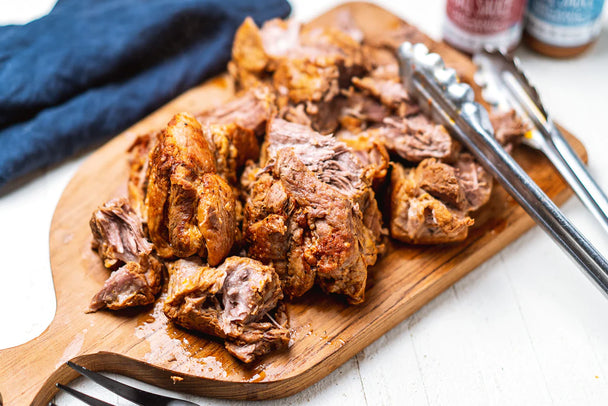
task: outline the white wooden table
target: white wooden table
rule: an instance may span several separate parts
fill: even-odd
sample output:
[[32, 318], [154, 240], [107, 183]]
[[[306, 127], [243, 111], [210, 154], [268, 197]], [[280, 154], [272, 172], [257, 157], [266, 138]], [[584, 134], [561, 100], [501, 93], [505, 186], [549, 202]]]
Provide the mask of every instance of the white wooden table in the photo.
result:
[[[267, 404], [349, 404], [516, 405], [604, 405], [608, 403], [608, 301], [542, 231], [536, 227], [323, 380], [295, 396]], [[0, 251], [2, 259], [0, 278], [0, 348], [18, 345], [40, 334], [54, 317], [55, 301], [48, 258], [48, 232], [53, 211], [63, 189], [87, 154], [40, 173], [0, 196]], [[583, 141], [590, 154], [590, 170], [604, 189], [608, 189], [608, 29], [605, 18], [604, 31], [595, 48], [578, 59], [559, 61], [536, 55], [523, 48], [517, 52], [531, 78], [538, 86], [553, 116]], [[399, 0], [377, 2], [436, 37], [440, 38], [444, 1]], [[2, 0], [0, 4], [0, 24], [26, 22], [48, 12], [56, 0]], [[571, 199], [563, 209], [599, 249], [608, 255], [608, 238], [577, 200]], [[295, 18], [306, 21], [340, 2], [333, 0], [292, 0]], [[72, 386], [121, 406], [131, 404], [83, 380], [77, 380]], [[202, 404], [223, 405], [244, 403], [187, 397]], [[64, 394], [55, 399], [58, 406], [80, 404]]]

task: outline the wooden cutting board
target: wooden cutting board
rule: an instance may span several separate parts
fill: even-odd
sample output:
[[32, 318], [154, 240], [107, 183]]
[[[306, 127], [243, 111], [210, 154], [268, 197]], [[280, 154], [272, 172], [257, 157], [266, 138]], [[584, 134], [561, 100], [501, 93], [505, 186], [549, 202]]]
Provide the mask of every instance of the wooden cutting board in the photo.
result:
[[[23, 345], [0, 351], [0, 392], [5, 405], [46, 405], [56, 391], [55, 382], [66, 384], [78, 376], [64, 364], [70, 359], [93, 370], [116, 372], [165, 388], [213, 397], [244, 399], [264, 399], [290, 396], [321, 379], [533, 226], [533, 222], [500, 186], [495, 188], [490, 203], [474, 216], [476, 223], [466, 241], [458, 244], [434, 246], [410, 246], [395, 243], [388, 252], [370, 271], [370, 282], [365, 303], [349, 307], [342, 298], [324, 295], [315, 290], [288, 305], [293, 334], [292, 345], [287, 352], [272, 355], [252, 366], [245, 366], [226, 353], [221, 342], [168, 325], [158, 305], [118, 312], [84, 313], [92, 296], [100, 289], [108, 274], [90, 248], [91, 237], [88, 222], [93, 210], [108, 199], [126, 193], [127, 168], [125, 151], [137, 134], [163, 127], [175, 113], [182, 111], [198, 112], [221, 103], [232, 95], [233, 88], [223, 75], [189, 91], [113, 139], [91, 156], [82, 166], [66, 188], [55, 211], [50, 232], [50, 258], [57, 300], [55, 319], [41, 336]], [[406, 23], [383, 9], [366, 3], [348, 3], [333, 10], [310, 22], [316, 25], [331, 24], [337, 13], [347, 8], [367, 35], [378, 35]], [[542, 154], [520, 147], [514, 154], [515, 158], [556, 203], [562, 203], [572, 194]], [[426, 38], [427, 45], [445, 58], [446, 64], [455, 68], [463, 80], [470, 82], [475, 69], [470, 60], [447, 46]], [[564, 132], [576, 151], [586, 160], [585, 148], [571, 134]]]

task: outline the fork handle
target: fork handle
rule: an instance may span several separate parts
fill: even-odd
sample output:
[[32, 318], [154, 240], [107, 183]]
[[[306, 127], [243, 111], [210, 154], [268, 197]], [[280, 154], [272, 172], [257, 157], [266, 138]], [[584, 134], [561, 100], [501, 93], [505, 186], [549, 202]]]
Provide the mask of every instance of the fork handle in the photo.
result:
[[584, 164], [572, 149], [559, 130], [551, 123], [547, 126], [550, 130], [543, 134], [544, 142], [541, 143], [541, 150], [547, 157], [573, 190], [581, 201], [603, 226], [606, 231], [608, 231], [608, 198], [602, 190], [591, 176]]

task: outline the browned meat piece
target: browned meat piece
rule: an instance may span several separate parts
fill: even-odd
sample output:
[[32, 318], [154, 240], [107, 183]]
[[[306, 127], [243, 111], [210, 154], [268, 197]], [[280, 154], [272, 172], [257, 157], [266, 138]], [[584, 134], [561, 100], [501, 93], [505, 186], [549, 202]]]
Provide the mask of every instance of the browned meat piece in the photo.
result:
[[398, 154], [403, 158], [411, 162], [417, 163], [427, 158], [435, 158], [448, 161], [453, 160], [460, 149], [460, 145], [454, 140], [450, 136], [443, 126], [435, 124], [422, 114], [406, 118], [388, 118], [384, 120], [385, 125], [374, 130], [376, 136], [383, 140], [388, 150]]
[[[258, 27], [251, 17], [247, 17], [236, 32], [232, 50], [232, 63], [236, 64], [240, 70], [247, 71], [253, 73], [260, 73], [264, 71], [268, 62], [269, 58], [265, 49], [261, 34]], [[284, 30], [281, 30], [281, 34], [284, 34]]]
[[243, 128], [236, 124], [233, 123], [229, 124], [214, 124], [203, 126], [203, 133], [214, 155], [217, 171], [229, 184], [236, 185], [240, 172], [243, 168], [247, 160], [257, 160], [259, 156], [259, 144], [255, 133], [251, 130]]
[[506, 111], [492, 111], [490, 114], [490, 120], [494, 129], [495, 137], [499, 143], [510, 148], [520, 142], [521, 139], [530, 128], [523, 122], [513, 109]]
[[[280, 108], [293, 104], [306, 103], [306, 113], [311, 116], [326, 113], [324, 117], [312, 118], [313, 127], [319, 131], [328, 132], [335, 130], [336, 118], [332, 121], [328, 118], [338, 116], [341, 106], [340, 101], [332, 102], [340, 93], [340, 89], [345, 89], [349, 87], [351, 78], [356, 75], [361, 75], [367, 72], [361, 47], [348, 35], [338, 30], [324, 29], [314, 29], [303, 32], [300, 36], [300, 46], [291, 50], [287, 58], [283, 58], [277, 66], [273, 76], [273, 85], [278, 93], [277, 102]], [[328, 110], [333, 110], [333, 114], [326, 115]]]
[[478, 163], [474, 159], [469, 153], [461, 153], [454, 165], [456, 169], [456, 174], [463, 187], [467, 203], [466, 207], [468, 211], [473, 211], [478, 209], [490, 200], [493, 182], [493, 177]]
[[206, 258], [211, 265], [216, 265], [222, 261], [230, 251], [235, 240], [236, 228], [235, 197], [232, 188], [216, 172], [215, 158], [198, 121], [188, 114], [183, 113], [175, 116], [160, 135], [157, 145], [151, 153], [148, 171], [148, 187], [145, 203], [148, 216], [148, 225], [149, 235], [159, 255], [164, 258], [179, 257], [187, 257], [196, 254]]
[[229, 66], [229, 70], [243, 89], [258, 86], [262, 83], [272, 84], [277, 96], [276, 101], [281, 117], [300, 123], [310, 124], [315, 130], [326, 134], [334, 132], [339, 125], [338, 117], [344, 103], [344, 98], [340, 98], [340, 89], [348, 89], [352, 76], [365, 74], [368, 70], [365, 60], [363, 49], [353, 35], [356, 31], [352, 25], [345, 31], [334, 28], [321, 28], [301, 29], [297, 23], [272, 20], [265, 23], [260, 31], [252, 20], [247, 19], [237, 32], [233, 48], [233, 59]]
[[[278, 276], [271, 267], [249, 258], [229, 257], [218, 269], [202, 265], [201, 260], [195, 257], [176, 261], [168, 266], [170, 275], [168, 294], [164, 304], [165, 314], [176, 323], [182, 326], [226, 339], [226, 347], [229, 352], [244, 362], [251, 362], [256, 358], [269, 352], [285, 348], [289, 339], [289, 334], [287, 318], [282, 306], [276, 307], [283, 296]], [[275, 313], [274, 319], [270, 313]]]
[[420, 110], [417, 104], [410, 101], [407, 93], [404, 87], [398, 80], [388, 79], [381, 79], [370, 77], [359, 78], [355, 77], [352, 80], [354, 85], [380, 100], [383, 104], [391, 109], [398, 117], [404, 117], [419, 113]]
[[194, 257], [186, 259], [181, 259], [167, 265], [169, 276], [168, 290], [163, 309], [169, 319], [184, 327], [220, 337], [226, 337], [219, 325], [219, 319], [222, 311], [220, 293], [226, 276], [224, 271], [208, 266], [204, 266], [200, 258]]
[[[359, 303], [363, 301], [367, 274], [367, 267], [375, 263], [377, 252], [376, 241], [370, 229], [364, 225], [361, 213], [354, 206], [354, 202], [349, 198], [358, 192], [352, 183], [346, 183], [347, 174], [342, 175], [340, 179], [327, 177], [323, 183], [289, 148], [279, 152], [273, 174], [280, 179], [289, 194], [301, 208], [299, 225], [301, 230], [307, 234], [302, 236], [304, 244], [299, 245], [296, 251], [300, 261], [306, 261], [316, 273], [316, 280], [326, 292], [346, 295], [351, 303]], [[294, 262], [295, 258], [291, 258], [290, 265]], [[305, 231], [306, 226], [311, 229]]]
[[288, 346], [289, 340], [288, 321], [285, 307], [282, 303], [277, 306], [274, 313], [274, 317], [266, 313], [271, 322], [256, 322], [245, 325], [240, 331], [238, 336], [225, 343], [226, 349], [234, 356], [243, 362], [248, 363], [252, 362], [259, 357], [274, 351], [280, 351]]
[[154, 302], [156, 294], [149, 285], [139, 264], [135, 262], [129, 262], [112, 273], [110, 277], [106, 280], [102, 289], [93, 298], [89, 306], [88, 312], [94, 312], [106, 307], [111, 310], [116, 310], [124, 308], [149, 304]]
[[363, 94], [354, 92], [346, 92], [346, 100], [340, 114], [339, 120], [342, 128], [356, 134], [366, 129], [369, 124], [375, 124], [382, 123], [384, 119], [391, 115], [391, 111], [385, 106], [373, 98]]
[[271, 122], [268, 133], [264, 164], [268, 164], [258, 175], [245, 208], [245, 235], [250, 244], [249, 255], [264, 262], [273, 264], [283, 283], [284, 292], [291, 297], [303, 295], [316, 281], [327, 292], [345, 294], [353, 304], [363, 301], [368, 266], [375, 263], [382, 231], [379, 211], [364, 167], [348, 147], [332, 137], [319, 134], [304, 126], [277, 119]]
[[421, 188], [428, 193], [446, 204], [464, 211], [469, 206], [465, 194], [465, 189], [456, 169], [448, 164], [442, 163], [432, 158], [422, 161], [414, 171], [414, 180], [417, 186]]
[[343, 130], [336, 134], [337, 140], [345, 143], [353, 152], [363, 165], [367, 171], [371, 174], [372, 183], [375, 188], [383, 182], [387, 174], [389, 163], [389, 155], [383, 143], [366, 133], [353, 134]]
[[234, 99], [211, 110], [197, 115], [196, 117], [202, 124], [225, 125], [229, 125], [233, 124], [245, 130], [253, 131], [256, 136], [261, 136], [265, 130], [266, 123], [271, 117], [275, 115], [274, 96], [272, 92], [266, 87], [260, 86], [241, 93]]
[[315, 102], [328, 101], [339, 94], [339, 80], [340, 74], [338, 66], [333, 61], [302, 59], [287, 59], [278, 66], [273, 77], [273, 85], [279, 92], [278, 102], [281, 107], [291, 103], [295, 104], [309, 102]]
[[129, 176], [127, 185], [129, 202], [132, 207], [143, 222], [146, 223], [147, 215], [144, 202], [147, 189], [148, 179], [146, 175], [149, 161], [148, 158], [149, 152], [153, 149], [156, 144], [158, 136], [158, 132], [153, 132], [138, 136], [134, 142], [128, 150], [129, 156], [128, 162], [129, 164]]
[[285, 59], [306, 57], [313, 59], [331, 56], [337, 53], [343, 56], [352, 57], [360, 52], [359, 47], [363, 35], [349, 15], [342, 13], [334, 28], [326, 28], [302, 29], [301, 25], [293, 20], [287, 20], [275, 19], [266, 21], [260, 30], [251, 18], [247, 18], [236, 32], [232, 52], [232, 59], [229, 69], [246, 89], [248, 84], [255, 84], [264, 79], [264, 72], [274, 72], [279, 64]]
[[406, 169], [395, 163], [391, 174], [390, 215], [390, 231], [392, 237], [402, 241], [414, 244], [434, 244], [461, 241], [467, 237], [469, 227], [473, 225], [473, 220], [465, 215], [465, 213], [456, 209], [450, 208], [420, 187], [417, 182], [417, 169]]
[[394, 51], [404, 42], [408, 41], [412, 43], [419, 43], [417, 42], [425, 43], [427, 40], [422, 32], [414, 26], [403, 24], [393, 30], [386, 32], [382, 35], [365, 37], [364, 43], [372, 47], [379, 48], [385, 48]]
[[287, 54], [290, 50], [299, 46], [300, 24], [292, 20], [286, 21], [279, 19], [268, 20], [260, 30], [251, 18], [246, 18], [235, 34], [232, 51], [232, 60], [228, 66], [229, 72], [236, 78], [238, 83], [245, 89], [258, 85], [265, 80], [266, 72], [271, 72], [275, 70], [279, 60]]
[[350, 149], [343, 142], [337, 142], [334, 137], [323, 135], [313, 131], [308, 127], [279, 119], [275, 119], [271, 123], [268, 130], [267, 139], [266, 161], [261, 161], [262, 165], [266, 164], [269, 160], [275, 158], [279, 150], [291, 148], [300, 161], [322, 181], [334, 186], [344, 193], [350, 195], [365, 187], [366, 179], [363, 179], [363, 167]]
[[145, 239], [141, 222], [129, 205], [126, 199], [112, 199], [94, 212], [91, 219], [90, 224], [94, 239], [92, 246], [99, 254], [107, 268], [116, 269], [105, 283], [102, 289], [93, 299], [90, 305], [89, 311], [96, 311], [104, 307], [115, 310], [121, 308], [152, 303], [161, 286], [162, 281], [163, 265], [155, 256], [152, 244]]
[[149, 255], [152, 251], [152, 244], [145, 239], [142, 224], [140, 220], [124, 198], [115, 198], [107, 202], [93, 213], [90, 221], [90, 225], [93, 236], [92, 248], [98, 252], [106, 268], [114, 269], [123, 264], [130, 262], [137, 262], [142, 255]]
[[[274, 114], [273, 94], [267, 88], [255, 88], [241, 94], [231, 101], [210, 111], [200, 114], [199, 119], [204, 123], [202, 127], [207, 146], [210, 151], [215, 163], [215, 172], [219, 175], [234, 188], [233, 193], [237, 195], [238, 178], [247, 160], [257, 160], [259, 155], [259, 147], [258, 136], [264, 133], [267, 120]], [[129, 200], [144, 223], [147, 223], [148, 214], [145, 202], [148, 189], [150, 152], [154, 150], [163, 132], [157, 132], [143, 135], [138, 137], [129, 150], [130, 173], [128, 182]], [[181, 193], [181, 202], [191, 200], [190, 204], [194, 205], [196, 191], [192, 190], [188, 193]], [[202, 183], [213, 184], [214, 179], [200, 179]], [[225, 188], [221, 185], [219, 195], [227, 194]], [[237, 217], [240, 210], [239, 202], [235, 202], [236, 206]], [[206, 151], [203, 155], [205, 159], [210, 159]], [[163, 250], [165, 256], [171, 255], [168, 251]], [[191, 176], [200, 177], [200, 172]], [[185, 172], [177, 169], [181, 175]], [[196, 229], [192, 238], [196, 238]], [[192, 206], [187, 212], [193, 211]], [[180, 216], [181, 209], [176, 213]], [[189, 180], [181, 183], [188, 184]], [[181, 229], [176, 231], [181, 234]]]
[[323, 134], [330, 134], [336, 131], [340, 123], [340, 114], [344, 107], [349, 101], [341, 96], [337, 96], [326, 102], [325, 101], [314, 103], [310, 102], [302, 103], [296, 105], [290, 104], [285, 105], [281, 110], [279, 116], [285, 120], [310, 127]]

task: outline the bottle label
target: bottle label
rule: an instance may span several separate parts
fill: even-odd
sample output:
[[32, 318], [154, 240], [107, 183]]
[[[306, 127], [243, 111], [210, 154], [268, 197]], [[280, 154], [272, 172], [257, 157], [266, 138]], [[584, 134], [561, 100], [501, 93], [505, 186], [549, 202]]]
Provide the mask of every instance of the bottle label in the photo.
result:
[[566, 47], [571, 47], [583, 45], [589, 43], [599, 35], [601, 28], [601, 16], [604, 0], [529, 0], [528, 6], [526, 30], [535, 38], [550, 45]]
[[446, 18], [444, 24], [444, 39], [459, 48], [469, 52], [474, 52], [485, 46], [497, 48], [510, 48], [518, 43], [521, 37], [523, 11], [524, 13], [525, 0], [447, 0], [446, 7]]
[[462, 29], [454, 24], [447, 18], [443, 27], [443, 36], [446, 42], [455, 46], [460, 49], [470, 53], [474, 53], [486, 47], [498, 49], [505, 51], [516, 45], [520, 41], [523, 26], [521, 22], [518, 22], [504, 31], [494, 34], [483, 35], [473, 34]]

